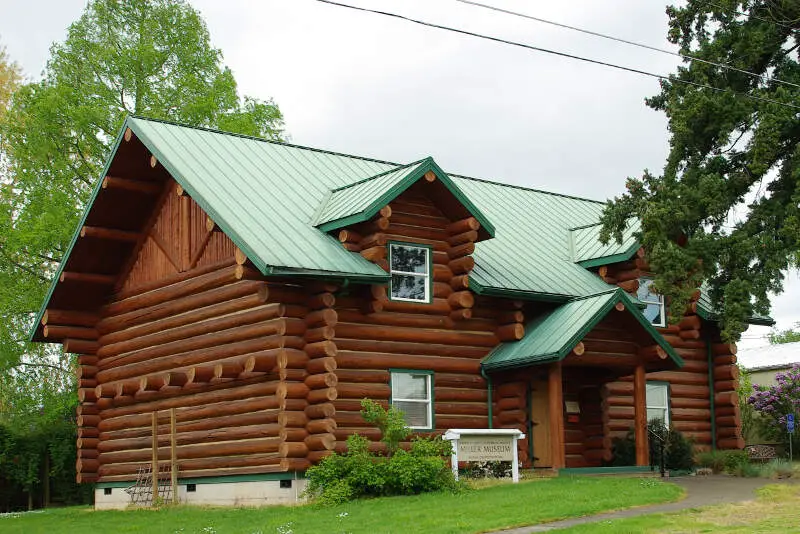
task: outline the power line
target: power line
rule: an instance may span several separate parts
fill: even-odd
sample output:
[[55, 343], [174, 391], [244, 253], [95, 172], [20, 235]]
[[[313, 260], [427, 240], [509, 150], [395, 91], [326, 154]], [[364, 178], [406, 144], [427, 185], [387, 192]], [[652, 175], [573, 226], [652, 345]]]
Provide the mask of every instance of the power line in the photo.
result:
[[674, 83], [679, 83], [699, 88], [709, 89], [716, 92], [745, 97], [757, 101], [774, 104], [800, 110], [800, 106], [768, 98], [711, 86], [678, 78], [663, 75], [593, 59], [535, 46], [465, 30], [419, 20], [394, 13], [370, 9], [341, 3], [330, 0], [314, 0], [321, 3], [395, 18], [421, 25], [517, 47], [599, 65], [646, 76]]
[[606, 34], [537, 17], [469, 0], [455, 0], [458, 2], [499, 12], [571, 30], [590, 35], [638, 47], [661, 53], [677, 57], [690, 61], [694, 61], [737, 72], [758, 78], [765, 82], [774, 81], [800, 89], [800, 85], [773, 77], [762, 75], [743, 69], [738, 68], [728, 64], [715, 62], [697, 57], [621, 38]]

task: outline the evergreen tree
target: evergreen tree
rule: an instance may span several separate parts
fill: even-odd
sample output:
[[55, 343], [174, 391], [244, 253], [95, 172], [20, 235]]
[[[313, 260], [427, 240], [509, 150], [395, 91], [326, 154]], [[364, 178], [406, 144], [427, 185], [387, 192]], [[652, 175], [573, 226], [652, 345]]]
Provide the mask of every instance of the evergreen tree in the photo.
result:
[[787, 268], [797, 266], [800, 249], [800, 40], [800, 3], [795, 0], [689, 0], [684, 7], [668, 7], [670, 41], [680, 46], [680, 52], [698, 60], [687, 60], [669, 80], [661, 83], [661, 93], [645, 101], [649, 107], [665, 112], [669, 120], [670, 152], [661, 176], [645, 172], [641, 178], [628, 178], [626, 193], [610, 201], [603, 215], [603, 239], [620, 238], [627, 218], [637, 217], [643, 222], [640, 237], [656, 275], [656, 289], [671, 299], [671, 319], [679, 317], [694, 290], [705, 280], [720, 315], [724, 338], [737, 341], [749, 315], [769, 312], [768, 292], [780, 292]]

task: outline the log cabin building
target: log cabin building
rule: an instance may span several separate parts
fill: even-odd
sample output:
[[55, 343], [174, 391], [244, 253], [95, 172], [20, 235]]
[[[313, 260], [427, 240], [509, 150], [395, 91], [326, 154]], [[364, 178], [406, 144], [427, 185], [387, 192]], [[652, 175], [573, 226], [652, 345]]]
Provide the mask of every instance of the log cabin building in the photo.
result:
[[128, 500], [121, 488], [132, 484], [140, 467], [150, 462], [153, 450], [151, 421], [156, 413], [159, 460], [170, 460], [170, 410], [174, 408], [177, 463], [182, 500], [190, 502], [251, 504], [294, 501], [303, 471], [332, 451], [344, 451], [346, 436], [359, 432], [380, 447], [378, 430], [367, 426], [358, 414], [362, 398], [398, 405], [415, 431], [440, 433], [450, 428], [519, 428], [529, 437], [518, 444], [522, 465], [550, 469], [600, 467], [611, 458], [611, 440], [635, 427], [637, 465], [647, 465], [646, 420], [657, 416], [707, 448], [742, 448], [736, 385], [736, 347], [722, 342], [710, 302], [700, 291], [678, 324], [667, 325], [664, 299], [650, 291], [648, 264], [630, 226], [622, 243], [600, 244], [598, 222], [604, 203], [445, 173], [430, 157], [404, 165], [133, 117], [127, 119], [34, 326], [32, 340], [59, 344], [78, 357], [78, 480], [96, 484], [96, 506], [124, 506]]

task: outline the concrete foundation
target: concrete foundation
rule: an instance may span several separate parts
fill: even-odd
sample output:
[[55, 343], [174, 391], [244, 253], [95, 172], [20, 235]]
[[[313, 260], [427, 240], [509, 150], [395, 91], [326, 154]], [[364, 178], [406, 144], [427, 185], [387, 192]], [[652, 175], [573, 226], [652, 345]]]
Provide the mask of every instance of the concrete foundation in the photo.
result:
[[[204, 483], [191, 484], [183, 483], [178, 485], [179, 504], [194, 505], [223, 506], [235, 507], [240, 506], [247, 506], [252, 507], [274, 505], [289, 505], [303, 502], [302, 494], [308, 482], [304, 479], [282, 481], [274, 480], [238, 482]], [[99, 510], [114, 509], [124, 509], [132, 505], [130, 496], [123, 487], [95, 488], [95, 509]], [[281, 482], [288, 487], [281, 487]]]

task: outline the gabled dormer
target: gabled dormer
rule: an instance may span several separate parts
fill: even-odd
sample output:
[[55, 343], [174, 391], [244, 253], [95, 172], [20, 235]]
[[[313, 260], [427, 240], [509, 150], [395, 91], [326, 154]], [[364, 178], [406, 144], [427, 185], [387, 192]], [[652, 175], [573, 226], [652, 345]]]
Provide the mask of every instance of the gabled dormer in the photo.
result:
[[439, 166], [430, 157], [330, 191], [317, 213], [314, 223], [320, 230], [334, 234], [347, 250], [358, 254], [378, 265], [391, 275], [384, 299], [380, 289], [371, 308], [385, 307], [400, 311], [437, 312], [448, 311], [453, 320], [470, 319], [475, 298], [469, 290], [469, 274], [474, 266], [473, 254], [476, 243], [494, 237], [494, 226]]

